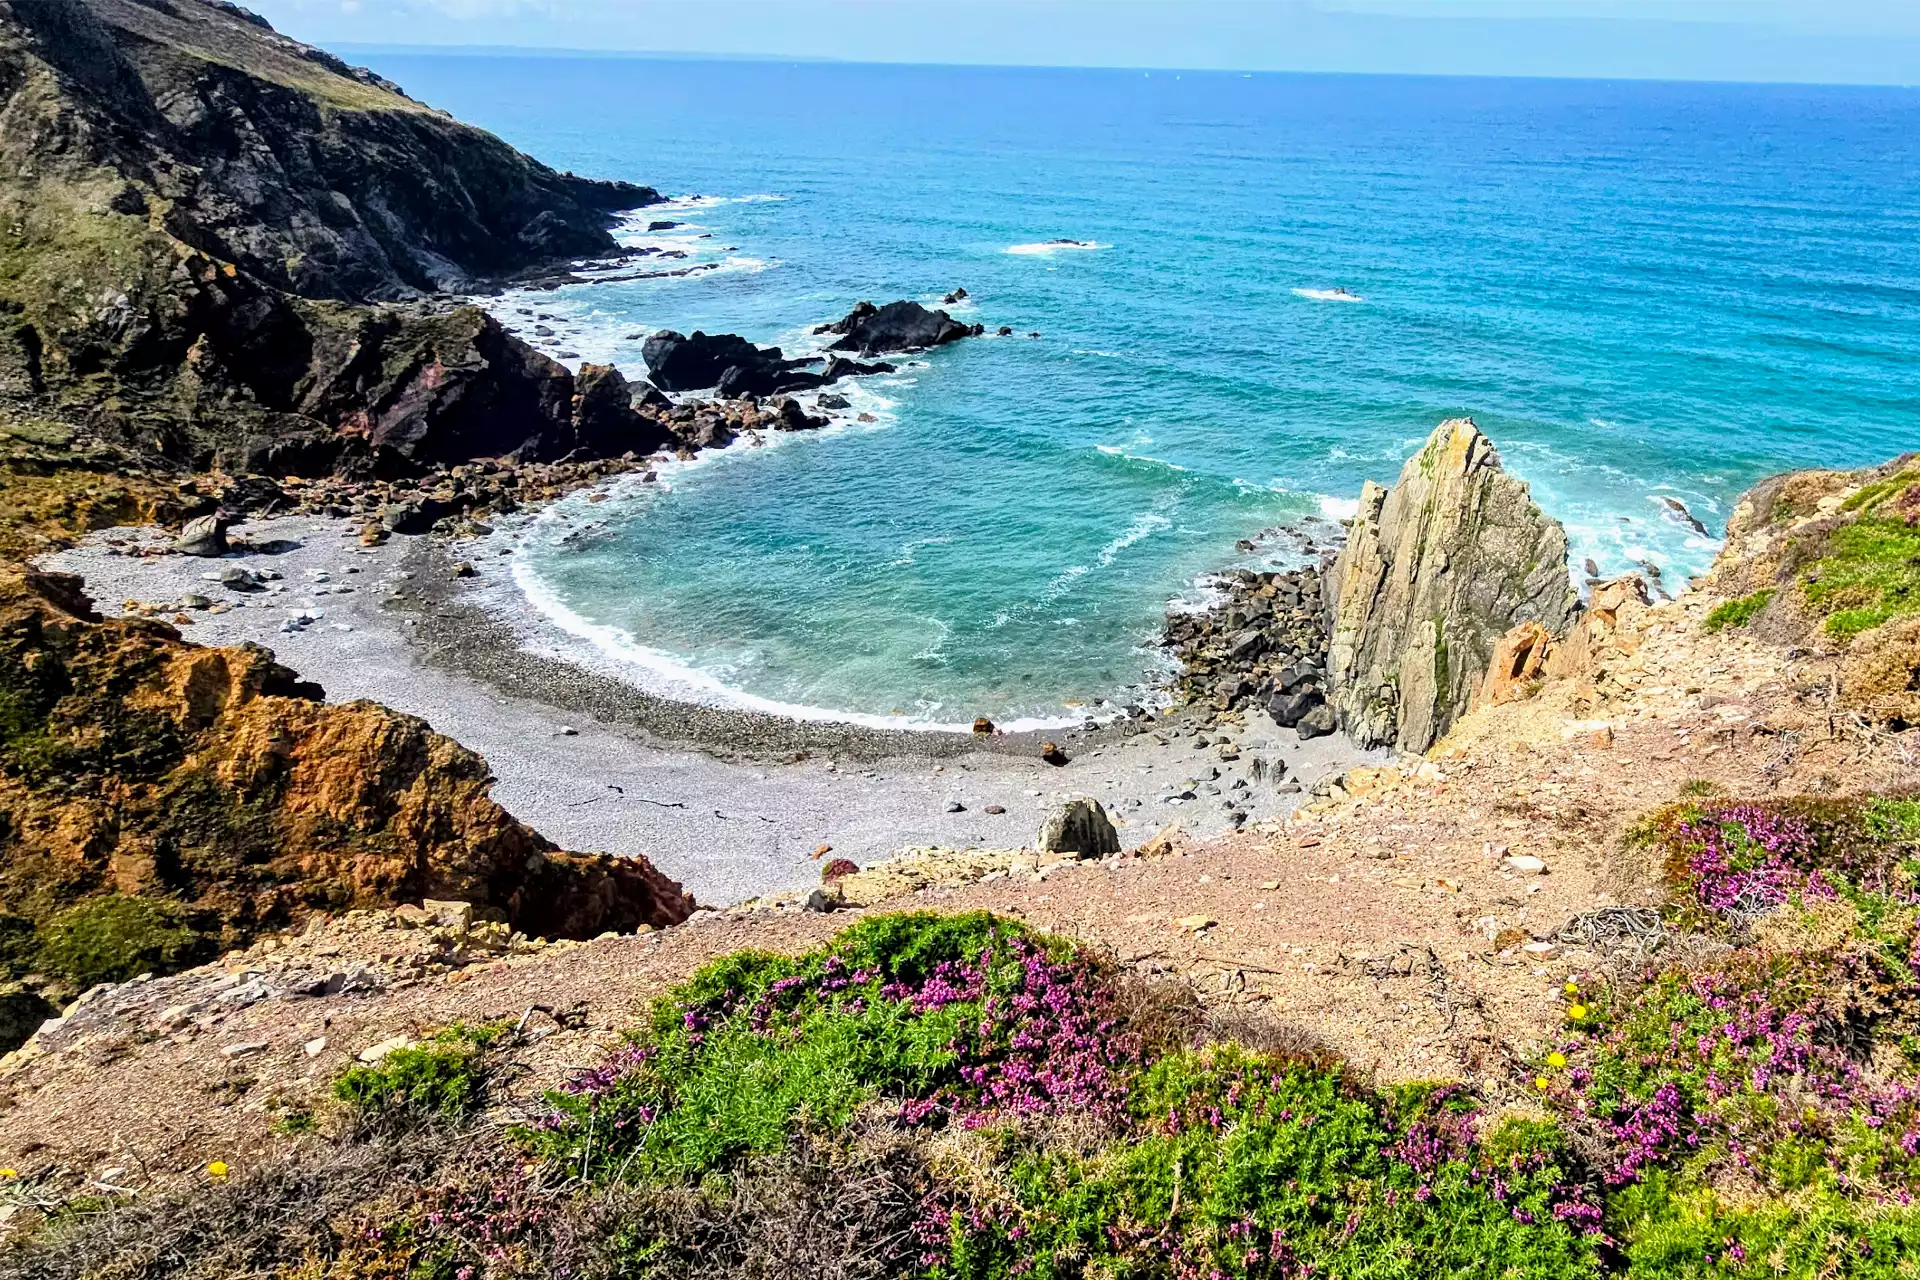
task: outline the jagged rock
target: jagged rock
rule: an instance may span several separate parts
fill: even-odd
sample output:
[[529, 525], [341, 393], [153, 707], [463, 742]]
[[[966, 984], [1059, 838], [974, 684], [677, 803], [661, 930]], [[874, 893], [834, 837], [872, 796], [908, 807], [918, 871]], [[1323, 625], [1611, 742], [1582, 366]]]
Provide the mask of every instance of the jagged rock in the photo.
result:
[[1470, 705], [1485, 677], [1496, 642], [1519, 622], [1535, 621], [1554, 634], [1564, 633], [1578, 606], [1567, 569], [1568, 544], [1563, 528], [1534, 505], [1526, 483], [1502, 470], [1495, 448], [1468, 418], [1443, 423], [1407, 464], [1391, 492], [1369, 482], [1333, 574], [1334, 608], [1328, 667], [1339, 724], [1362, 746], [1388, 745], [1417, 753], [1432, 745]]
[[984, 332], [983, 326], [961, 324], [944, 311], [931, 311], [916, 302], [904, 300], [878, 307], [864, 301], [841, 320], [815, 331], [843, 335], [830, 349], [856, 352], [864, 356], [929, 349]]
[[1121, 846], [1117, 831], [1099, 801], [1088, 797], [1080, 797], [1068, 801], [1046, 820], [1038, 836], [1036, 848], [1041, 855], [1058, 854], [1084, 859], [1096, 859], [1120, 852]]
[[187, 521], [173, 545], [175, 552], [196, 557], [215, 558], [225, 555], [228, 549], [227, 522], [221, 515], [209, 514]]
[[644, 343], [642, 353], [652, 383], [663, 392], [686, 392], [716, 388], [723, 397], [757, 396], [816, 387], [826, 382], [823, 375], [805, 371], [806, 361], [788, 361], [778, 347], [760, 348], [736, 334], [709, 335], [696, 330], [691, 336], [663, 329]]
[[584, 364], [576, 378], [571, 417], [577, 447], [596, 457], [615, 457], [629, 452], [645, 455], [670, 446], [673, 436], [658, 419], [642, 414], [636, 409], [634, 389], [615, 366]]

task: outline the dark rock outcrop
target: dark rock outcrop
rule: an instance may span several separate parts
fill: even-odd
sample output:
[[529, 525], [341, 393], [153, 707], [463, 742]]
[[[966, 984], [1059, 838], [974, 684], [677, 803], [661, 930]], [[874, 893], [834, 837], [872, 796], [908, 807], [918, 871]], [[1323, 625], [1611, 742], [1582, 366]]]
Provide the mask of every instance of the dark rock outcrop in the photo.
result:
[[842, 335], [831, 349], [858, 353], [864, 356], [929, 349], [983, 333], [985, 327], [957, 322], [947, 312], [930, 310], [916, 302], [902, 300], [878, 308], [870, 302], [861, 302], [842, 320], [820, 327], [816, 332]]
[[668, 392], [687, 392], [714, 389], [723, 397], [765, 396], [816, 388], [825, 384], [828, 378], [807, 368], [816, 361], [786, 359], [779, 347], [760, 348], [736, 334], [710, 335], [697, 331], [690, 336], [663, 330], [646, 340], [642, 352], [653, 386]]
[[1443, 423], [1404, 468], [1392, 491], [1368, 482], [1333, 576], [1329, 673], [1341, 727], [1362, 746], [1394, 745], [1405, 751], [1424, 752], [1471, 706], [1483, 683], [1496, 645], [1517, 624], [1536, 621], [1552, 635], [1563, 634], [1579, 611], [1568, 568], [1568, 542], [1563, 528], [1534, 505], [1527, 484], [1503, 470], [1493, 445], [1468, 418]]

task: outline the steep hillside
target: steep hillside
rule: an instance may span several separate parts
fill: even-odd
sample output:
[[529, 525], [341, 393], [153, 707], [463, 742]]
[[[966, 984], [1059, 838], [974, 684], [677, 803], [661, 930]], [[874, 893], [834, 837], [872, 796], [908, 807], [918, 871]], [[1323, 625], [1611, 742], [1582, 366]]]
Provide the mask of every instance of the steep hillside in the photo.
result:
[[[291, 439], [322, 461], [404, 470], [421, 462], [413, 443], [434, 436], [439, 460], [522, 450], [534, 457], [573, 451], [573, 376], [475, 311], [367, 304], [432, 296], [565, 259], [613, 251], [611, 214], [659, 199], [652, 189], [561, 175], [492, 137], [411, 100], [390, 83], [279, 36], [238, 8], [200, 0], [18, 0], [0, 4], [0, 325], [0, 416], [17, 422], [54, 419], [181, 467], [241, 469], [271, 443]], [[632, 419], [632, 441], [594, 442], [619, 452], [660, 442]], [[345, 438], [359, 448], [312, 446]]]

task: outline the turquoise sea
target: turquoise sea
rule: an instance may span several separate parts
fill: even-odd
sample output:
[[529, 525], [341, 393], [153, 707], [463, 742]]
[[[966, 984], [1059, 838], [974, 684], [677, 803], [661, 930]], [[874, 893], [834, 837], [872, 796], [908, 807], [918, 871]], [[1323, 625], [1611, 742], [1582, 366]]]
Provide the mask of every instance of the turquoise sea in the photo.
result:
[[[1920, 446], [1920, 93], [1905, 90], [594, 59], [360, 56], [413, 92], [565, 169], [650, 183], [679, 197], [626, 232], [716, 271], [498, 299], [503, 318], [554, 330], [548, 349], [641, 371], [638, 336], [659, 328], [735, 332], [794, 351], [855, 302], [971, 292], [962, 317], [1020, 333], [952, 346], [852, 397], [874, 420], [669, 470], [663, 491], [562, 504], [529, 533], [517, 572], [536, 604], [611, 654], [745, 701], [923, 723], [1073, 719], [1157, 667], [1149, 644], [1170, 601], [1193, 596], [1196, 575], [1236, 561], [1235, 540], [1313, 513], [1343, 513], [1364, 478], [1387, 479], [1442, 418], [1470, 413], [1573, 536], [1575, 556], [1610, 574], [1650, 561], [1674, 589], [1709, 562], [1733, 498], [1758, 476], [1787, 467], [1856, 465]], [[1660, 496], [1679, 497], [1711, 530], [1703, 538], [1664, 512]], [[1061, 236], [1099, 247], [1047, 250]]]

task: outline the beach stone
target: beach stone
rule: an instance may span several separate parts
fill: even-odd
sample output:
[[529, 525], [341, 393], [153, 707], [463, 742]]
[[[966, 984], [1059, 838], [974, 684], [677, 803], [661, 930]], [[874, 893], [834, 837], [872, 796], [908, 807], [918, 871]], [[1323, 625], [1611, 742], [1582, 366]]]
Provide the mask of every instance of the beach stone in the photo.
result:
[[1069, 757], [1059, 745], [1051, 741], [1046, 741], [1041, 746], [1040, 757], [1044, 762], [1057, 767], [1062, 767], [1069, 763]]
[[1004, 815], [1006, 811], [1005, 807], [997, 804], [985, 806], [984, 812], [990, 815]]
[[1333, 708], [1322, 702], [1304, 714], [1293, 727], [1301, 740], [1306, 741], [1330, 735], [1337, 729], [1335, 714]]
[[173, 543], [173, 549], [178, 553], [197, 557], [212, 558], [224, 555], [229, 549], [226, 520], [216, 513], [191, 519], [183, 526], [182, 533]]
[[975, 735], [990, 736], [995, 732], [995, 726], [991, 719], [985, 716], [977, 716], [973, 722], [972, 731]]
[[1507, 856], [1503, 864], [1507, 869], [1522, 875], [1544, 875], [1548, 869], [1547, 865], [1542, 859], [1529, 855], [1516, 854]]
[[1036, 847], [1040, 855], [1059, 854], [1085, 859], [1104, 857], [1122, 851], [1118, 833], [1100, 802], [1090, 797], [1078, 797], [1068, 801], [1045, 822], [1039, 834]]

